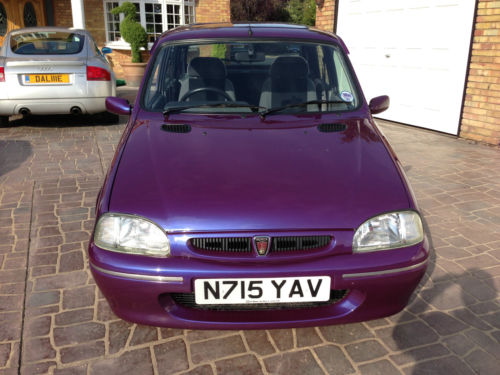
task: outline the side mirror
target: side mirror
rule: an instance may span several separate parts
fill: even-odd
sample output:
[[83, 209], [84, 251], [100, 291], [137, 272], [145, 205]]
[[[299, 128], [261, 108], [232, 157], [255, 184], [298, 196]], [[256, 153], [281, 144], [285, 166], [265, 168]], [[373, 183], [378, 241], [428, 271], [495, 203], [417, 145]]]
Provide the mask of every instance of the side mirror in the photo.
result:
[[382, 112], [388, 109], [390, 104], [390, 98], [386, 95], [382, 95], [384, 96], [379, 96], [374, 98], [370, 100], [369, 104], [369, 108], [372, 114], [377, 114]]
[[106, 109], [110, 112], [119, 115], [130, 115], [131, 111], [131, 106], [128, 100], [122, 98], [116, 97], [107, 97], [105, 101]]
[[108, 47], [103, 47], [101, 50], [102, 54], [108, 54], [112, 53], [112, 49]]

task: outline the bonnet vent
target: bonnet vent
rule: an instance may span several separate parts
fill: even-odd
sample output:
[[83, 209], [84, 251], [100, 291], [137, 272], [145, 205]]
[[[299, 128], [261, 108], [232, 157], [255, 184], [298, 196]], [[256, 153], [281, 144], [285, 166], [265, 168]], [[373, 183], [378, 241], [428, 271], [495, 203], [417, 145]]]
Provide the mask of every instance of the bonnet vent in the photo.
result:
[[162, 130], [173, 133], [189, 133], [191, 130], [191, 126], [187, 124], [163, 124], [162, 126]]
[[340, 132], [346, 130], [347, 126], [345, 124], [337, 123], [331, 123], [329, 124], [322, 124], [318, 126], [318, 130], [321, 132], [326, 132], [324, 133], [333, 132]]

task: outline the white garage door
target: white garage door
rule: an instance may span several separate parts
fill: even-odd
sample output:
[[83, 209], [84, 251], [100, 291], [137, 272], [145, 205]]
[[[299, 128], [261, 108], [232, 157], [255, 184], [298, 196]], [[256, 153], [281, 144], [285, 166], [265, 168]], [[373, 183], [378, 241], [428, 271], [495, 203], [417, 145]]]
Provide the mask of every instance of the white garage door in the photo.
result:
[[418, 126], [457, 135], [465, 81], [474, 11], [475, 0], [339, 0], [337, 24], [337, 33], [345, 42], [351, 53], [350, 57], [359, 79], [367, 100], [379, 95], [386, 94], [391, 97], [391, 109], [377, 116], [390, 120]]

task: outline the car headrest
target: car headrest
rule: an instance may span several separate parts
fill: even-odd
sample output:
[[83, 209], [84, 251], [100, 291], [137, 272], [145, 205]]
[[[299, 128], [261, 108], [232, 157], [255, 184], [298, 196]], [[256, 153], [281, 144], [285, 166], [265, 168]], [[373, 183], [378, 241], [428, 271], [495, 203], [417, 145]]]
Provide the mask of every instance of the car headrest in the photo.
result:
[[308, 76], [308, 67], [307, 63], [305, 59], [299, 56], [280, 56], [275, 60], [271, 66], [270, 72], [271, 78], [284, 78], [282, 79], [291, 78], [298, 78], [303, 79]]
[[226, 71], [225, 67], [223, 63], [220, 59], [213, 57], [198, 57], [192, 59], [188, 67], [188, 75], [192, 77], [196, 77], [216, 79], [224, 79], [226, 76]]

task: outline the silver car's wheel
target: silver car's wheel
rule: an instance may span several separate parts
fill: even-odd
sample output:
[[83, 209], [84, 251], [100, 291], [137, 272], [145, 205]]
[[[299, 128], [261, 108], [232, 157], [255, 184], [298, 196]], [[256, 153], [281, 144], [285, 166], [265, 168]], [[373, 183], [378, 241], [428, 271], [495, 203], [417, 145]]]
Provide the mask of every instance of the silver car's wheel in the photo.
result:
[[9, 122], [9, 117], [7, 116], [0, 116], [0, 125], [1, 127], [5, 127], [8, 126]]

